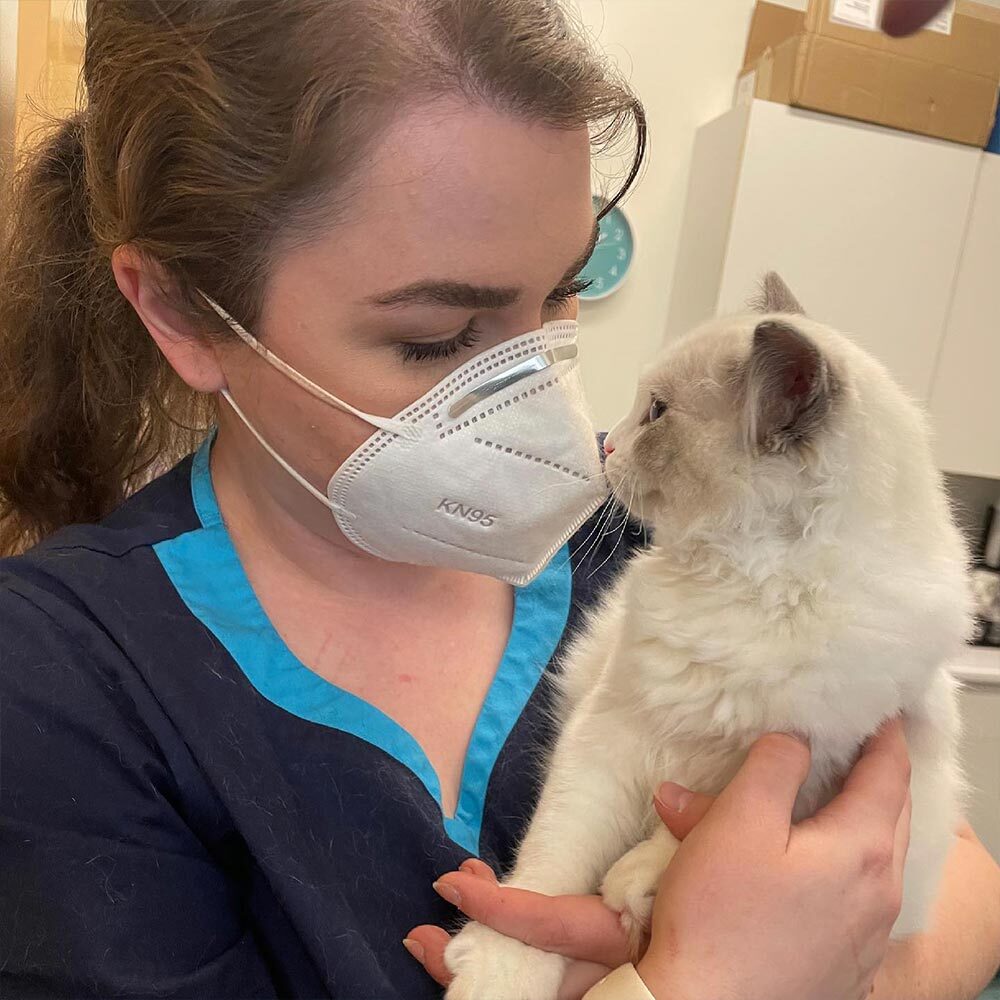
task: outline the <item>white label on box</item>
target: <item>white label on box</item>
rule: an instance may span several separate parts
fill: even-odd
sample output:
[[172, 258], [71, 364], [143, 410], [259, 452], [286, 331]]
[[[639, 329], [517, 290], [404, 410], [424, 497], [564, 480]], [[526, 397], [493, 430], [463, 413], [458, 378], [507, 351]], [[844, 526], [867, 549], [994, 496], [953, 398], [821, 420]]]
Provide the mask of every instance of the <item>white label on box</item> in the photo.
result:
[[837, 23], [874, 30], [879, 27], [880, 0], [832, 0], [830, 20]]
[[953, 1], [931, 22], [927, 25], [927, 29], [949, 35], [951, 34], [955, 5]]

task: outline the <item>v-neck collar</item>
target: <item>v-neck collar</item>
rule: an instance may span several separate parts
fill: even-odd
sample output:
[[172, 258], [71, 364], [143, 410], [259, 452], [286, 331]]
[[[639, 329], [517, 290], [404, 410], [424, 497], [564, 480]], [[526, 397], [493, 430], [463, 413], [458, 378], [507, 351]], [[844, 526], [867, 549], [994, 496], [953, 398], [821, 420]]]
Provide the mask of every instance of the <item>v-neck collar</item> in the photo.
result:
[[447, 836], [473, 854], [478, 854], [487, 788], [496, 761], [554, 653], [565, 630], [570, 611], [572, 580], [567, 546], [530, 585], [516, 589], [513, 622], [507, 646], [477, 718], [465, 758], [455, 816], [444, 816], [439, 778], [420, 744], [407, 730], [379, 708], [311, 671], [291, 652], [267, 616], [252, 587], [222, 519], [210, 473], [210, 437], [194, 456], [191, 473], [192, 499], [202, 528], [154, 546], [157, 556], [186, 605], [228, 651], [254, 688], [269, 701], [304, 719], [351, 734], [390, 755], [415, 775], [438, 805]]

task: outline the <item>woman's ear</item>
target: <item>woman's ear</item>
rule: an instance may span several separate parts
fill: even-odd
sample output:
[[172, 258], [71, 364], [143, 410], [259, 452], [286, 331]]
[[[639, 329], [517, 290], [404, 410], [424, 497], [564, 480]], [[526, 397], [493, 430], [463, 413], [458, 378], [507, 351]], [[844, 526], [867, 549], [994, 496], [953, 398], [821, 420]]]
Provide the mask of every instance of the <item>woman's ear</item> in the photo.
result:
[[131, 245], [125, 244], [113, 250], [111, 265], [118, 288], [129, 301], [170, 365], [189, 386], [199, 392], [214, 394], [226, 387], [225, 375], [219, 362], [215, 345], [190, 328], [189, 321], [169, 305], [162, 289], [170, 285], [161, 269]]

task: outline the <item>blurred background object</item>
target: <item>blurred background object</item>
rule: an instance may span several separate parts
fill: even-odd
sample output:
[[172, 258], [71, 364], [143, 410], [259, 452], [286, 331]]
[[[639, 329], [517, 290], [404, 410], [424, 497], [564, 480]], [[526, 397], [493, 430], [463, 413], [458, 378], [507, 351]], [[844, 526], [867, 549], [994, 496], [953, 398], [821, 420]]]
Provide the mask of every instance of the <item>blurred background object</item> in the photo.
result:
[[940, 14], [942, 10], [948, 6], [950, 0], [885, 0], [881, 23], [882, 29], [888, 34], [894, 37], [901, 37], [912, 34], [922, 28]]
[[62, 117], [77, 106], [81, 97], [78, 80], [83, 51], [85, 6], [83, 0], [0, 0], [0, 169], [7, 168], [24, 147], [31, 144], [33, 133], [53, 117]]

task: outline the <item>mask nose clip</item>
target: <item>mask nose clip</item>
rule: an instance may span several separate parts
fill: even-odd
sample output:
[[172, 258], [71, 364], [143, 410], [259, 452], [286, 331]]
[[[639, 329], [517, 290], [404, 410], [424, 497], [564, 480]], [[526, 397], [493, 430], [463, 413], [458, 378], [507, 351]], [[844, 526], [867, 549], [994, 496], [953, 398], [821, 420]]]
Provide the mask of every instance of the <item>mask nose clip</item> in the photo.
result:
[[576, 358], [579, 352], [575, 342], [543, 351], [521, 362], [508, 370], [490, 378], [453, 403], [448, 411], [448, 416], [453, 419], [459, 417], [468, 410], [486, 401], [492, 396], [534, 374], [544, 371], [560, 362]]

